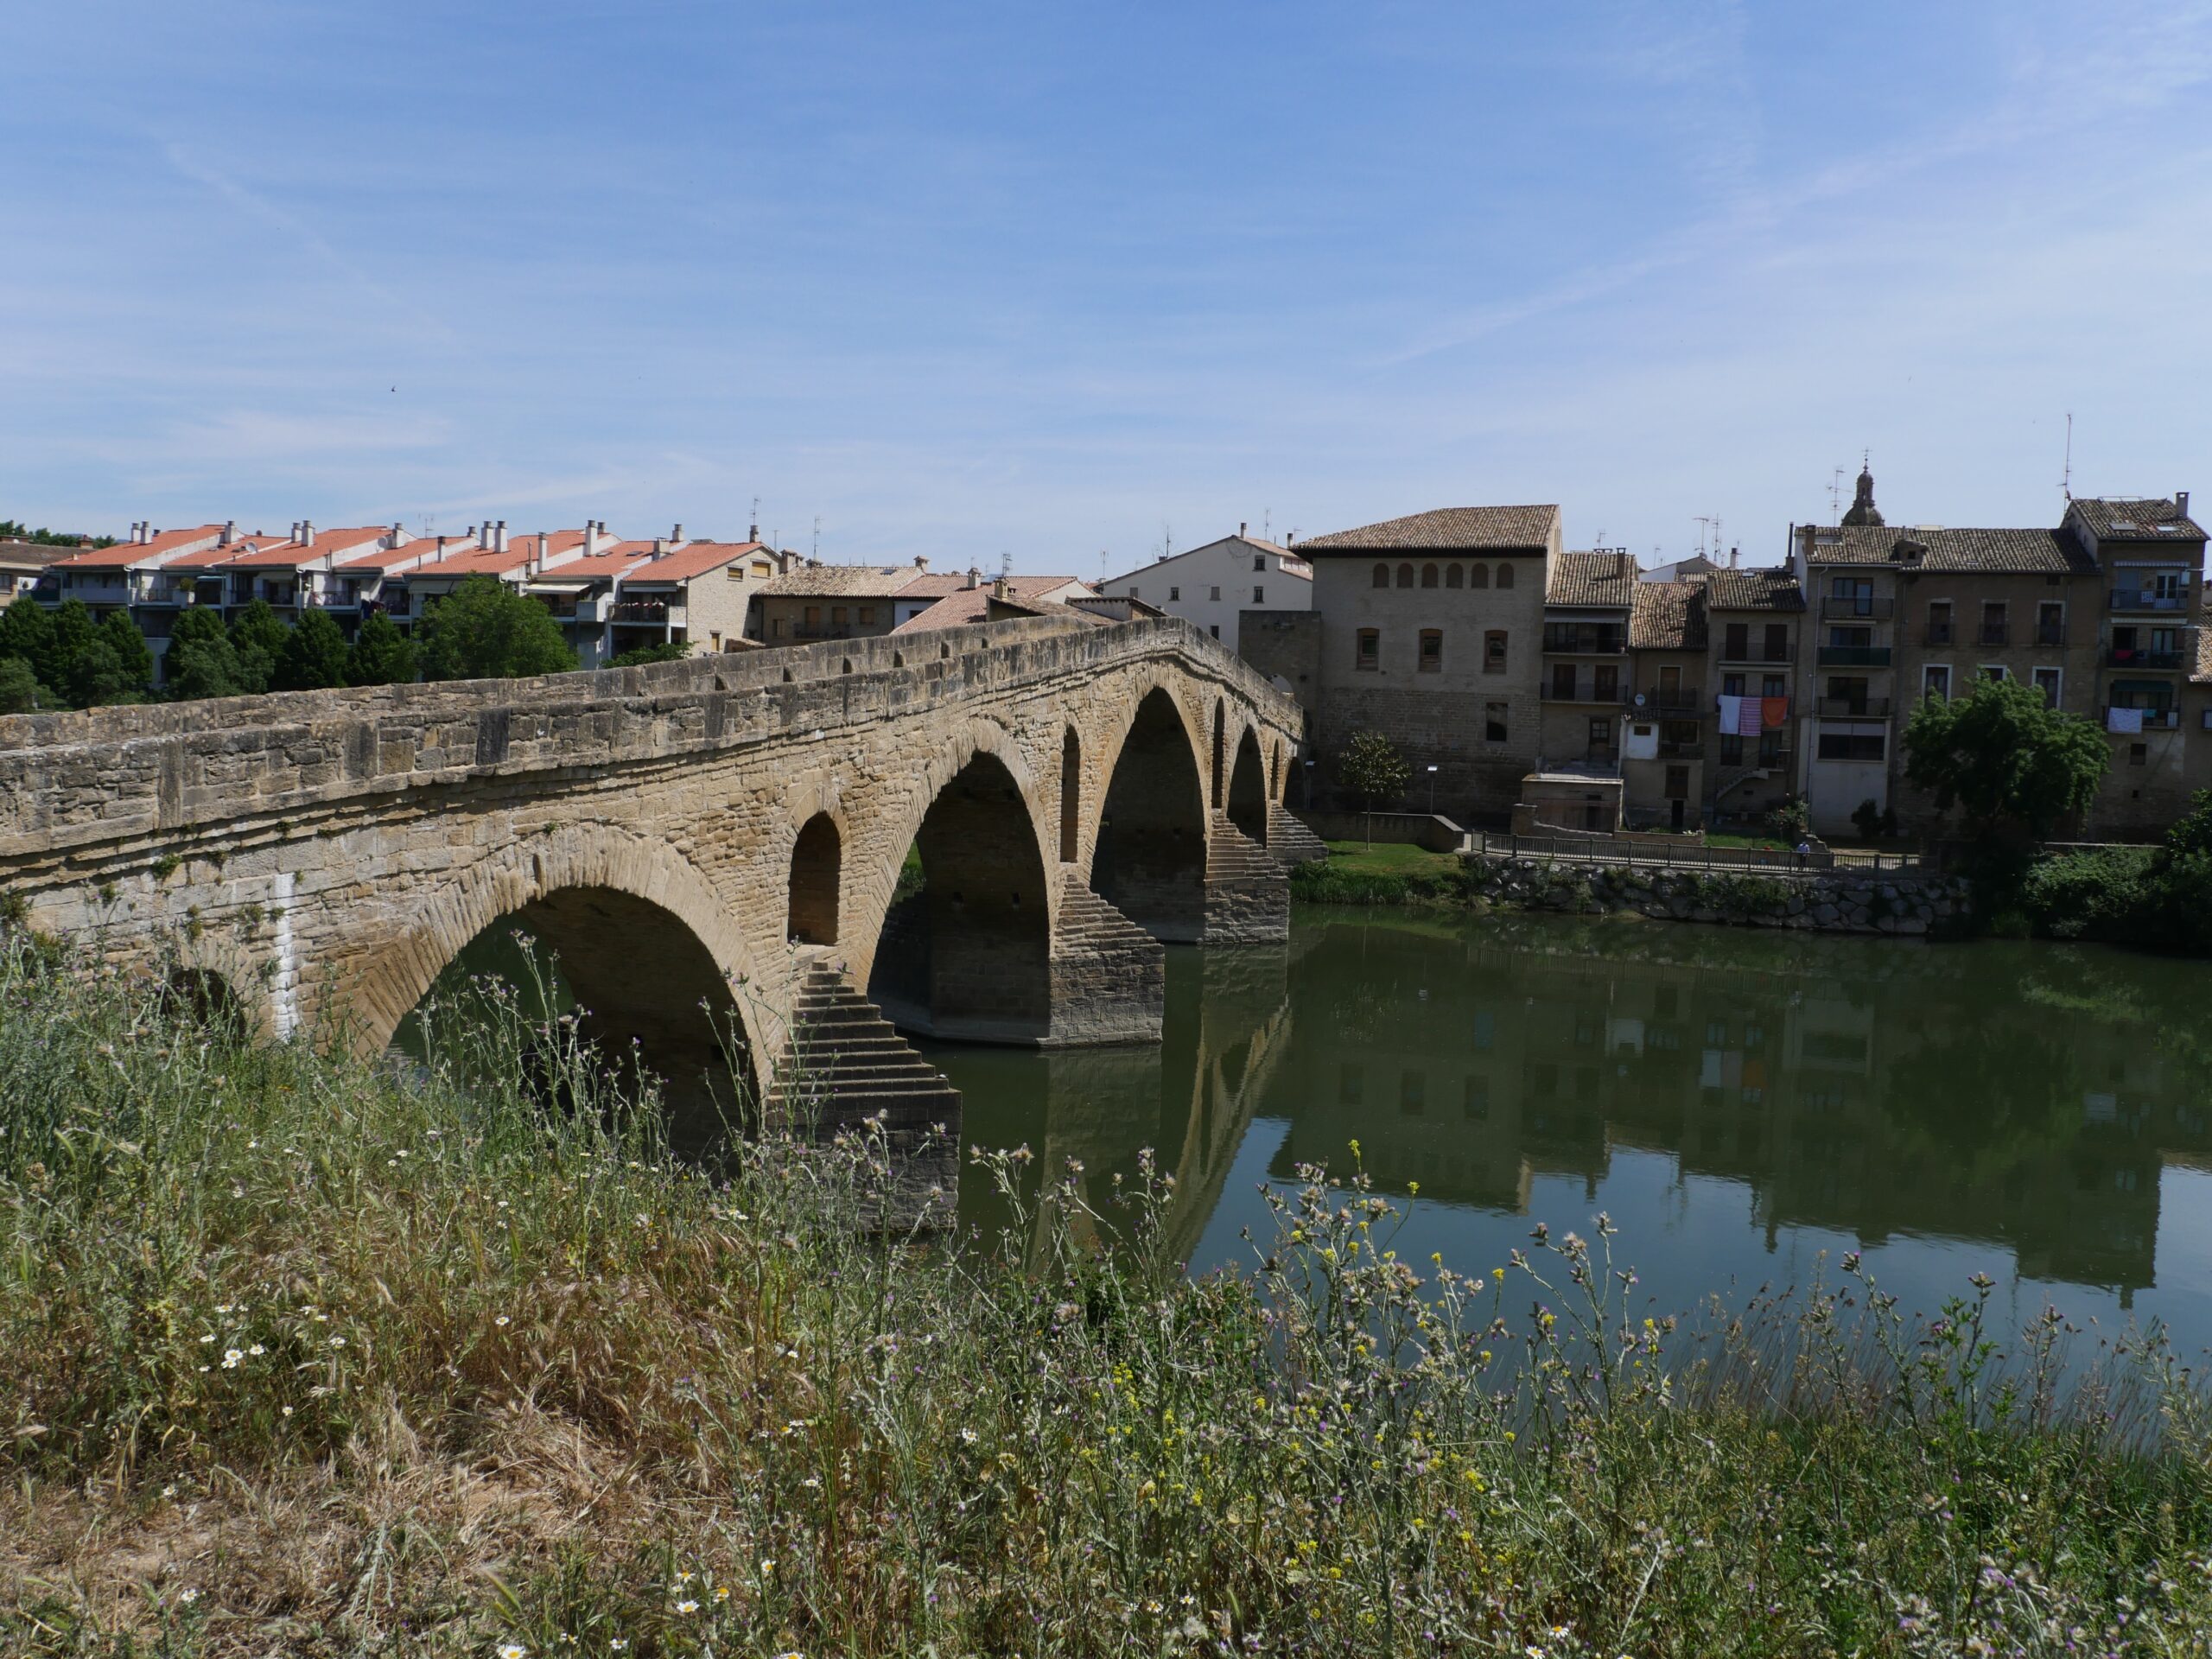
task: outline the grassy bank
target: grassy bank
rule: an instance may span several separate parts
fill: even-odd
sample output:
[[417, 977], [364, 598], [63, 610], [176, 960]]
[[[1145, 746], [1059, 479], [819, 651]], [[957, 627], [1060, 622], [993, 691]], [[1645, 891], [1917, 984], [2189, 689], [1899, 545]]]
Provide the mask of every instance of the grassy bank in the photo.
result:
[[[425, 1078], [207, 1027], [116, 976], [69, 972], [16, 942], [0, 951], [0, 1645], [8, 1654], [1188, 1654], [1754, 1655], [2199, 1651], [2212, 1637], [2212, 1500], [2202, 1400], [2157, 1351], [2106, 1357], [2076, 1394], [2057, 1384], [2053, 1321], [2008, 1332], [1984, 1282], [1931, 1323], [1910, 1321], [1846, 1257], [1817, 1286], [1678, 1324], [1637, 1302], [1624, 1245], [1599, 1219], [1465, 1277], [1392, 1254], [1393, 1210], [1351, 1172], [1281, 1190], [1250, 1274], [1191, 1283], [1159, 1252], [1154, 1190], [1102, 1222], [1055, 1180], [1004, 1249], [861, 1236], [849, 1220], [878, 1175], [865, 1142], [828, 1154], [760, 1145], [713, 1177], [668, 1160], [645, 1110], [582, 1053], [493, 1009]], [[1109, 1224], [1130, 1243], [1108, 1255], [1084, 1244]]]
[[1328, 843], [1331, 857], [1294, 867], [1290, 883], [1293, 899], [1311, 902], [1370, 905], [1466, 906], [1476, 897], [1465, 862], [1457, 855], [1435, 853], [1413, 844], [1336, 840]]

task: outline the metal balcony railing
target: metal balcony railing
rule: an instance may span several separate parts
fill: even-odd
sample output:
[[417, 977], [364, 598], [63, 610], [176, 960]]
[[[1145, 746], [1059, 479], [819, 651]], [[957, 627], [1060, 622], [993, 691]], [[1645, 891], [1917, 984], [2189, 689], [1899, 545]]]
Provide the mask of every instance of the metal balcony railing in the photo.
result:
[[1643, 708], [1648, 711], [1701, 711], [1706, 706], [1701, 687], [1647, 688], [1641, 693]]
[[2183, 666], [2183, 653], [2176, 650], [2156, 651], [2115, 647], [2107, 652], [2107, 662], [2109, 666], [2157, 671], [2175, 671]]
[[[2146, 731], [2177, 729], [2180, 722], [2180, 711], [2177, 709], [2145, 709], [2140, 710], [2140, 729]], [[2107, 725], [2109, 729], [2111, 708], [2107, 710]]]
[[2115, 588], [2109, 591], [2109, 609], [2118, 612], [2178, 613], [2186, 609], [2190, 602], [2188, 588], [2184, 586], [2177, 591], [2133, 588]]
[[1979, 627], [1976, 644], [1988, 646], [2004, 646], [2009, 643], [2009, 626], [2004, 622], [1985, 622]]

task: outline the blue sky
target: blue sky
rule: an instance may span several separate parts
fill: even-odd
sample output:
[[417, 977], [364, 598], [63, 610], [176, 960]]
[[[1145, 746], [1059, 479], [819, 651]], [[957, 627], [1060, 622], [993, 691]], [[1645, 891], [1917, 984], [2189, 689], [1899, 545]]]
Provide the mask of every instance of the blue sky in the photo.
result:
[[1832, 474], [1869, 448], [1892, 522], [2055, 523], [2069, 410], [2077, 492], [2212, 491], [2204, 391], [2212, 385], [2212, 8], [2199, 4], [1427, 6], [482, 4], [145, 6], [89, 0], [0, 12], [0, 516], [118, 532], [130, 520], [463, 525], [492, 516], [522, 531], [602, 518], [620, 532], [741, 533], [758, 495], [764, 529], [829, 558], [976, 560], [1093, 576], [1250, 523], [1310, 534], [1436, 505], [1558, 500], [1571, 543], [1689, 552], [1707, 513], [1754, 560], [1778, 558], [1790, 520], [1827, 516]]

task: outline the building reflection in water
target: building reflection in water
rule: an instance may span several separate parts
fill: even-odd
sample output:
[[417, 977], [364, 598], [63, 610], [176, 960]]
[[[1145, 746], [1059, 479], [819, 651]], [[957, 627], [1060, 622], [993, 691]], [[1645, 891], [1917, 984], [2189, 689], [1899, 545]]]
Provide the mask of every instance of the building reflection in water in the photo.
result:
[[1262, 1105], [1290, 1121], [1269, 1173], [1287, 1179], [1300, 1161], [1343, 1162], [1353, 1137], [1378, 1185], [1448, 1203], [1524, 1213], [1536, 1177], [1577, 1175], [1592, 1202], [1618, 1149], [1665, 1154], [1682, 1177], [1714, 1176], [1745, 1186], [1770, 1244], [1778, 1230], [1805, 1225], [1850, 1233], [1871, 1246], [1901, 1234], [1999, 1242], [2013, 1251], [2021, 1274], [2130, 1292], [2153, 1284], [2162, 1165], [2207, 1165], [2210, 1044], [2191, 1030], [2204, 976], [2196, 966], [2044, 946], [1898, 947], [1713, 930], [1524, 921], [1424, 930], [1393, 920], [1311, 922], [1300, 931], [1289, 1000], [1299, 1011], [1287, 1070], [1300, 1081], [1295, 1098]]

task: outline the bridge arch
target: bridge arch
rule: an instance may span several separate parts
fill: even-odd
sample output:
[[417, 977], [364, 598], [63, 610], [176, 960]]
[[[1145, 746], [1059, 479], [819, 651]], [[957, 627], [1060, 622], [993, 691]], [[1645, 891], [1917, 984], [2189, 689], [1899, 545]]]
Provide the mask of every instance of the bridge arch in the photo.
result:
[[1249, 725], [1243, 728], [1237, 747], [1228, 791], [1227, 813], [1232, 823], [1245, 837], [1263, 845], [1267, 842], [1268, 791], [1265, 768], [1257, 733]]
[[[1051, 847], [1038, 820], [1039, 782], [1015, 739], [992, 722], [976, 721], [929, 769], [907, 816], [881, 842], [893, 861], [880, 887], [891, 896], [875, 938], [867, 995], [898, 1025], [941, 1039], [1027, 1045], [1047, 1039], [1051, 1030], [1050, 956], [1055, 905]], [[918, 855], [920, 885], [917, 891], [907, 871], [907, 850]]]
[[830, 811], [820, 810], [806, 819], [794, 839], [789, 866], [786, 934], [790, 941], [830, 946], [838, 943], [843, 841], [842, 829]]
[[[353, 981], [340, 1010], [365, 1048], [381, 1048], [464, 948], [505, 919], [529, 930], [555, 957], [584, 1014], [584, 1030], [613, 1056], [636, 1046], [641, 1060], [661, 1077], [680, 1141], [709, 1140], [696, 1116], [714, 1104], [716, 1084], [727, 1105], [733, 1081], [757, 1100], [760, 1057], [775, 1053], [769, 1017], [753, 998], [737, 994], [754, 976], [740, 925], [714, 887], [666, 843], [596, 825], [576, 826], [512, 842], [433, 893], [406, 935], [377, 953]], [[726, 1039], [734, 1039], [740, 1075], [729, 1078]]]
[[1107, 785], [1091, 866], [1091, 886], [1098, 894], [1156, 938], [1177, 942], [1196, 942], [1204, 931], [1208, 830], [1207, 799], [1199, 740], [1183, 706], [1166, 685], [1155, 683], [1144, 690], [1106, 761]]

